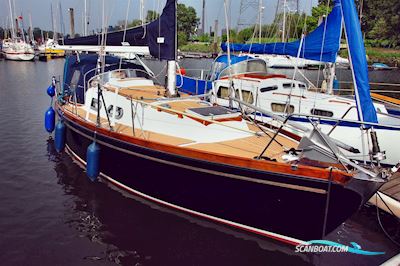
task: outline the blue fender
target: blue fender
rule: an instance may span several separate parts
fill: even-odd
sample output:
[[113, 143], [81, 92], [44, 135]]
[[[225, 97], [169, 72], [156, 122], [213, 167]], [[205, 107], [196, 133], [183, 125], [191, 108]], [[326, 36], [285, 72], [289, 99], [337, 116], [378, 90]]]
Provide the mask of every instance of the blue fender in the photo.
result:
[[65, 131], [66, 127], [63, 121], [59, 120], [56, 125], [55, 130], [55, 147], [57, 152], [62, 152], [65, 146]]
[[86, 162], [87, 162], [86, 169], [87, 175], [92, 182], [96, 181], [99, 175], [100, 171], [99, 172], [100, 156], [100, 146], [94, 141], [93, 143], [89, 145], [87, 149]]
[[52, 133], [54, 131], [55, 125], [55, 112], [53, 108], [51, 107], [49, 107], [45, 113], [45, 128], [48, 133]]

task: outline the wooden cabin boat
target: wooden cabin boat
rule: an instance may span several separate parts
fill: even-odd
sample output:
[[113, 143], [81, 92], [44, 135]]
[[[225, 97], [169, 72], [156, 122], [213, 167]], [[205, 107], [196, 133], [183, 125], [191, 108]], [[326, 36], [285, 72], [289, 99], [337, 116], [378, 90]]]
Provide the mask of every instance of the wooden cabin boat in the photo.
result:
[[[304, 147], [296, 156], [293, 152], [300, 146], [297, 141], [279, 134], [274, 138], [275, 132], [243, 120], [241, 114], [219, 106], [214, 106], [200, 99], [183, 95], [179, 98], [165, 98], [165, 88], [144, 77], [143, 69], [117, 69], [94, 76], [83, 83], [88, 84], [83, 99], [68, 88], [81, 88], [83, 79], [89, 72], [80, 72], [75, 69], [88, 69], [84, 62], [97, 63], [97, 56], [80, 56], [80, 64], [74, 56], [68, 58], [71, 69], [66, 69], [65, 84], [61, 100], [57, 102], [56, 107], [59, 118], [66, 126], [65, 140], [67, 149], [73, 157], [86, 165], [87, 147], [95, 140], [100, 147], [101, 153], [99, 162], [101, 177], [116, 186], [155, 202], [204, 218], [289, 242], [295, 242], [292, 237], [303, 240], [321, 238], [324, 234], [323, 223], [327, 233], [336, 228], [370, 198], [381, 185], [376, 178], [356, 169], [346, 170], [341, 164], [314, 160], [307, 157], [309, 147]], [[103, 82], [100, 95], [98, 85]], [[272, 144], [263, 152], [270, 140]], [[326, 210], [328, 215], [324, 223]]]
[[[159, 19], [143, 28], [127, 31], [132, 47], [123, 47], [120, 52], [137, 53], [146, 49], [134, 47], [135, 39], [149, 44], [149, 53], [155, 57], [168, 60], [168, 80], [166, 89], [154, 80], [151, 72], [137, 56], [135, 63], [104, 55], [105, 52], [118, 50], [108, 45], [122, 42], [118, 35], [107, 35], [107, 45], [84, 48], [71, 46], [88, 39], [65, 40], [68, 49], [83, 49], [100, 52], [98, 54], [80, 54], [67, 56], [62, 84], [53, 80], [51, 89], [57, 86], [55, 108], [59, 121], [56, 128], [55, 141], [58, 151], [64, 148], [77, 160], [86, 167], [88, 175], [94, 180], [98, 177], [121, 189], [170, 208], [219, 223], [296, 245], [310, 239], [319, 239], [333, 230], [354, 213], [379, 189], [391, 172], [377, 167], [360, 165], [348, 160], [338, 149], [335, 142], [316, 129], [299, 141], [287, 137], [278, 132], [245, 120], [241, 113], [183, 94], [177, 97], [175, 83], [175, 0], [168, 0], [163, 12]], [[49, 122], [54, 121], [50, 108], [46, 117], [46, 128], [50, 132], [54, 129]], [[164, 31], [159, 29], [160, 24], [168, 28]], [[165, 54], [162, 49], [170, 49]]]

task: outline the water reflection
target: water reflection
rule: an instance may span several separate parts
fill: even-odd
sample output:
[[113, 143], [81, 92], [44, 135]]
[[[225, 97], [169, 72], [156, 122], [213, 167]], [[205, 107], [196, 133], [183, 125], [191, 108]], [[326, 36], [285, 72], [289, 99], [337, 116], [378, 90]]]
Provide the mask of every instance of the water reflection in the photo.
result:
[[146, 201], [121, 192], [116, 192], [103, 183], [93, 183], [86, 178], [84, 170], [65, 153], [59, 154], [55, 151], [53, 139], [47, 141], [48, 160], [54, 162], [54, 169], [57, 175], [58, 181], [66, 195], [73, 196], [65, 210], [65, 223], [75, 229], [79, 238], [85, 238], [98, 245], [106, 248], [106, 252], [85, 256], [86, 260], [98, 260], [112, 262], [123, 265], [134, 265], [209, 264], [213, 265], [218, 264], [245, 265], [265, 265], [269, 262], [275, 265], [308, 265], [306, 256], [295, 256], [293, 248], [273, 241], [267, 241], [245, 233], [236, 231], [162, 208]]

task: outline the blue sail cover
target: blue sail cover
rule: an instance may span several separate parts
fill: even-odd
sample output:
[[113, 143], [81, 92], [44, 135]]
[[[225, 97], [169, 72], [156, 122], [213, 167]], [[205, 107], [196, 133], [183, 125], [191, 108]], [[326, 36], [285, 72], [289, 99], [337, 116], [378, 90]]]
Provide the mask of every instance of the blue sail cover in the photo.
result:
[[[300, 51], [300, 57], [307, 59], [326, 62], [336, 62], [336, 57], [340, 47], [341, 30], [342, 16], [340, 6], [340, 0], [334, 0], [334, 6], [331, 12], [325, 20], [313, 31], [308, 34], [303, 40], [303, 44]], [[297, 57], [299, 51], [301, 40], [296, 40], [296, 41], [285, 43], [246, 44], [230, 44], [231, 51], [238, 52], [243, 52], [257, 54], [270, 54], [289, 55], [295, 57]], [[227, 44], [222, 42], [221, 47], [225, 53], [227, 50]]]
[[[121, 46], [122, 42], [126, 42], [133, 46], [148, 46], [151, 55], [162, 60], [175, 60], [176, 42], [176, 0], [167, 0], [166, 6], [164, 8], [161, 16], [156, 20], [143, 26], [127, 29], [124, 41], [124, 31], [120, 31], [109, 33], [107, 35], [106, 45], [111, 46]], [[97, 35], [94, 35], [70, 39], [64, 39], [62, 44], [69, 45], [101, 45], [101, 34]], [[158, 39], [164, 39], [159, 44]]]
[[360, 23], [355, 5], [354, 0], [341, 0], [343, 16], [348, 44], [349, 55], [353, 73], [356, 84], [356, 100], [359, 110], [361, 109], [358, 114], [361, 121], [377, 123], [378, 122], [375, 108], [374, 108], [370, 94], [368, 68], [365, 48], [360, 26]]

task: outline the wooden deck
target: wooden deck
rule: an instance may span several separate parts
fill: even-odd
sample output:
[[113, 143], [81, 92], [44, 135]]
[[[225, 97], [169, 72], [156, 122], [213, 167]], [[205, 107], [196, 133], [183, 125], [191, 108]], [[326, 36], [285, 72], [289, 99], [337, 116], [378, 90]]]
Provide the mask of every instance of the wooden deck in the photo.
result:
[[381, 192], [391, 197], [400, 202], [400, 173], [398, 172], [394, 174], [390, 180], [381, 187], [380, 192]]
[[[252, 158], [259, 156], [271, 138], [274, 132], [270, 132], [269, 135], [263, 134], [258, 127], [248, 122], [249, 131], [257, 132], [260, 136], [254, 136], [239, 138], [234, 140], [208, 143], [196, 143], [192, 140], [163, 134], [157, 132], [153, 132], [136, 128], [133, 130], [131, 126], [124, 125], [116, 123], [113, 129], [114, 131], [122, 134], [156, 142], [178, 146], [184, 146], [190, 149], [212, 152], [246, 158]], [[282, 161], [281, 155], [287, 150], [293, 147], [297, 147], [297, 143], [294, 141], [282, 136], [277, 135], [276, 141], [272, 142], [269, 148], [263, 155], [271, 159]], [[86, 111], [81, 107], [75, 108], [75, 106], [71, 104], [67, 104], [62, 107], [81, 118], [81, 119], [86, 120]], [[184, 110], [184, 109], [193, 107], [193, 103], [197, 108], [198, 103], [191, 101], [186, 101], [178, 102], [168, 102], [175, 108]], [[109, 126], [107, 119], [101, 117], [101, 124], [103, 128], [108, 128]], [[89, 121], [96, 124], [97, 116], [93, 114], [89, 114]]]

